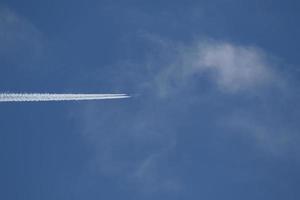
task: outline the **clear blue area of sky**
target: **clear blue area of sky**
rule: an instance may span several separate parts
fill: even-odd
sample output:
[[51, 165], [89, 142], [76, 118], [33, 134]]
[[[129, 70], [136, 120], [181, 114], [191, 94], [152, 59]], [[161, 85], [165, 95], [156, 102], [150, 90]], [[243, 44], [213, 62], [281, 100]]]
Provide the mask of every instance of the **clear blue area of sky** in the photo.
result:
[[[126, 93], [132, 95], [131, 99], [84, 102], [16, 103], [0, 103], [0, 199], [24, 200], [131, 199], [163, 199], [254, 200], [296, 200], [300, 198], [300, 135], [299, 72], [300, 32], [300, 2], [295, 0], [280, 1], [276, 0], [193, 0], [189, 1], [169, 0], [163, 1], [53, 0], [0, 0], [0, 92], [108, 93]], [[243, 92], [235, 94], [221, 92], [201, 76], [189, 86], [189, 82], [167, 97], [161, 97], [156, 92], [156, 77], [166, 66], [170, 66], [175, 53], [173, 47], [193, 46], [195, 41], [211, 40], [224, 41], [239, 46], [253, 46], [261, 49], [268, 54], [277, 71], [288, 83], [283, 92], [272, 89], [261, 90], [258, 94]], [[244, 117], [248, 128], [233, 129], [226, 123], [237, 123], [234, 116]]]

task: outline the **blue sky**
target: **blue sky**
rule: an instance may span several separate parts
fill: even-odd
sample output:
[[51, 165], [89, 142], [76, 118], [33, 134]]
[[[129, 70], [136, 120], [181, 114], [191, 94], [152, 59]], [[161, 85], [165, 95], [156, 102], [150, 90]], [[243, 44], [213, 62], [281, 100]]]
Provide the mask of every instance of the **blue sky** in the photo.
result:
[[76, 102], [24, 103], [0, 103], [0, 126], [0, 199], [79, 199], [246, 199], [296, 200], [300, 198], [300, 178], [299, 171], [300, 141], [299, 50], [299, 1], [289, 1], [266, 0], [241, 1], [235, 0], [211, 1], [204, 0], [196, 1], [69, 1], [63, 0], [41, 1], [1, 0], [0, 7], [0, 87], [2, 92], [108, 93], [126, 93], [132, 95], [130, 99]]

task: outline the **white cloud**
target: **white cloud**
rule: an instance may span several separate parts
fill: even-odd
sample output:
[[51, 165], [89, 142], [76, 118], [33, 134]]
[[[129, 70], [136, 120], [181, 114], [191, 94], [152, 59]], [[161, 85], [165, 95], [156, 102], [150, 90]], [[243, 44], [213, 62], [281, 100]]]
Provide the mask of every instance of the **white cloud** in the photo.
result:
[[273, 84], [276, 79], [275, 69], [267, 55], [260, 49], [250, 46], [241, 46], [226, 42], [212, 42], [202, 41], [191, 47], [180, 47], [178, 51], [175, 54], [174, 61], [157, 76], [156, 82], [159, 87], [161, 94], [165, 95], [175, 89], [178, 89], [184, 87], [191, 87], [191, 80], [204, 79], [209, 78], [221, 91], [231, 93], [248, 90], [256, 89]]
[[[99, 105], [84, 109], [85, 114], [82, 118], [85, 136], [95, 149], [95, 157], [92, 163], [100, 174], [119, 178], [118, 180], [128, 186], [134, 185], [143, 192], [172, 191], [179, 191], [184, 185], [181, 181], [181, 177], [175, 174], [164, 176], [167, 170], [164, 161], [168, 160], [170, 153], [176, 149], [177, 134], [187, 134], [176, 126], [190, 120], [194, 122], [189, 124], [202, 134], [214, 134], [214, 127], [196, 125], [197, 118], [208, 120], [201, 123], [213, 123], [218, 121], [220, 116], [227, 115], [228, 111], [236, 108], [233, 102], [222, 103], [222, 95], [213, 92], [208, 95], [199, 92], [195, 94], [189, 89], [202, 87], [214, 90], [216, 85], [217, 90], [231, 94], [263, 88], [274, 83], [277, 79], [276, 70], [266, 54], [261, 50], [255, 47], [241, 46], [223, 42], [202, 42], [192, 46], [174, 45], [169, 45], [167, 41], [150, 38], [158, 43], [159, 49], [151, 55], [150, 59], [134, 65], [120, 65], [121, 70], [114, 68], [114, 73], [118, 70], [122, 72], [118, 79], [124, 83], [133, 85], [133, 91], [141, 92], [141, 97], [129, 99], [138, 103], [132, 107], [130, 111], [115, 105], [108, 108], [99, 107]], [[160, 96], [168, 96], [175, 93], [176, 98], [165, 101], [161, 98], [156, 99], [156, 94]], [[265, 134], [260, 143], [268, 143], [271, 135], [263, 133], [259, 137]], [[199, 85], [199, 80], [212, 85], [208, 87]], [[178, 98], [185, 95], [195, 96], [194, 101], [189, 98]], [[265, 128], [256, 127], [258, 132], [265, 132]], [[232, 127], [226, 126], [226, 132], [230, 131]], [[176, 119], [175, 113], [183, 116]], [[208, 111], [214, 112], [209, 117]], [[229, 96], [235, 99], [234, 95]]]
[[216, 76], [214, 78], [218, 85], [222, 88], [228, 91], [234, 91], [238, 90], [251, 88], [269, 82], [272, 78], [272, 73], [270, 67], [267, 62], [262, 51], [251, 47], [245, 47], [235, 46], [231, 44], [227, 43], [222, 43], [220, 44], [214, 44], [199, 48], [199, 55], [198, 59], [195, 64], [196, 69], [199, 68], [202, 70], [208, 70]]

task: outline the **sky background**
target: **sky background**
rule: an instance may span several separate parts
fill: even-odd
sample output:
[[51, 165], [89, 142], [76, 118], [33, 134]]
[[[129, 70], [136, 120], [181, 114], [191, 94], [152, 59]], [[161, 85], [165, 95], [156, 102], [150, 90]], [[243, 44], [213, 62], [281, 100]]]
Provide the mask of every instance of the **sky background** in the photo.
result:
[[300, 133], [299, 54], [300, 50], [299, 1], [293, 0], [282, 1], [276, 0], [197, 0], [186, 1], [172, 0], [161, 1], [55, 0], [0, 0], [0, 92], [104, 93], [127, 93], [133, 97], [129, 99], [78, 102], [0, 103], [0, 199], [32, 200], [131, 199], [150, 199], [267, 200], [295, 200], [300, 198]]

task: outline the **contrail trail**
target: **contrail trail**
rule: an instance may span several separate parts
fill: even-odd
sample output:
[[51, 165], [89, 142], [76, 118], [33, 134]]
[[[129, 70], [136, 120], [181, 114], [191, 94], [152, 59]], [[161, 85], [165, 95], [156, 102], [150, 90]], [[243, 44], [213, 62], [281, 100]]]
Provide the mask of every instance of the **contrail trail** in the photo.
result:
[[131, 97], [125, 94], [66, 94], [46, 93], [0, 93], [0, 102], [20, 102], [41, 101], [71, 101], [92, 100], [113, 99], [117, 99], [127, 98]]

